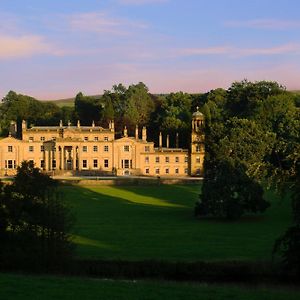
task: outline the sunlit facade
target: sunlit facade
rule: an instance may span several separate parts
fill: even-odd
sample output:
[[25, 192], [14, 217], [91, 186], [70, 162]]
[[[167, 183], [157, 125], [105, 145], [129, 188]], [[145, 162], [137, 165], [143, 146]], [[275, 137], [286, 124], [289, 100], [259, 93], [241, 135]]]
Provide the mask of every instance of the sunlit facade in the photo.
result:
[[191, 149], [169, 148], [169, 136], [166, 137], [166, 145], [162, 146], [162, 135], [159, 136], [159, 144], [156, 148], [153, 142], [147, 140], [147, 131], [145, 127], [140, 130], [136, 126], [135, 135], [129, 137], [125, 126], [122, 138], [116, 138], [114, 122], [110, 122], [108, 128], [98, 127], [94, 123], [90, 126], [82, 126], [78, 120], [76, 127], [69, 124], [64, 126], [61, 121], [58, 126], [44, 126], [28, 128], [23, 120], [21, 138], [17, 138], [16, 124], [12, 122], [9, 136], [0, 141], [0, 176], [14, 175], [18, 166], [25, 160], [34, 162], [35, 166], [52, 175], [94, 175], [98, 176], [107, 175], [128, 176], [132, 175], [141, 176], [170, 176], [174, 177], [193, 176], [199, 176], [203, 175], [204, 145], [204, 117], [198, 110], [193, 115], [191, 133]]

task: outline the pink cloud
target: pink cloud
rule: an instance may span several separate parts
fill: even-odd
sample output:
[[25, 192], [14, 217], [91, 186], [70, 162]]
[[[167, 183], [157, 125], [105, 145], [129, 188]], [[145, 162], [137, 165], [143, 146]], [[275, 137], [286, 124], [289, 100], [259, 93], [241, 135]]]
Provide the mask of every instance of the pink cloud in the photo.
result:
[[300, 44], [283, 44], [285, 45], [274, 46], [276, 47], [254, 48], [240, 48], [232, 46], [224, 46], [201, 48], [188, 48], [182, 49], [175, 51], [175, 56], [187, 56], [218, 55], [227, 55], [232, 57], [255, 56], [271, 55], [290, 54], [300, 54]]
[[225, 26], [232, 27], [236, 27], [262, 29], [276, 29], [276, 30], [280, 29], [284, 30], [287, 29], [296, 29], [300, 28], [300, 21], [296, 20], [286, 20], [266, 19], [254, 19], [256, 20], [240, 21], [231, 21], [225, 22]]
[[83, 31], [101, 33], [108, 34], [121, 35], [128, 34], [134, 29], [144, 29], [148, 27], [147, 25], [141, 22], [136, 22], [125, 19], [118, 18], [109, 16], [103, 12], [88, 12], [90, 13], [75, 14], [68, 17], [70, 27], [73, 29]]
[[44, 54], [59, 55], [63, 53], [56, 49], [51, 45], [46, 42], [41, 36], [35, 35], [12, 36], [0, 34], [0, 59], [7, 59], [21, 57], [26, 57], [35, 55], [40, 54]]

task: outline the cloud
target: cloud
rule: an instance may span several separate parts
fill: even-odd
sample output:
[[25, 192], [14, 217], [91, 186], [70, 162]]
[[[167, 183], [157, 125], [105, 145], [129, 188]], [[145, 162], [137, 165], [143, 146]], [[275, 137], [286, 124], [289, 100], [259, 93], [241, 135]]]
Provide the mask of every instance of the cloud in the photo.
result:
[[103, 12], [90, 12], [88, 13], [74, 14], [67, 17], [68, 21], [69, 21], [69, 25], [72, 29], [77, 30], [90, 32], [103, 33], [118, 35], [125, 35], [130, 33], [134, 29], [144, 29], [148, 27], [147, 25], [141, 22], [137, 22], [125, 19], [118, 18], [109, 16]]
[[201, 48], [186, 48], [177, 50], [175, 55], [180, 56], [194, 56], [215, 55], [225, 55], [235, 57], [257, 56], [261, 56], [289, 54], [293, 54], [300, 55], [300, 44], [285, 44], [280, 46], [261, 48], [241, 48], [230, 46], [224, 46]]
[[22, 57], [27, 57], [39, 54], [45, 54], [58, 55], [63, 54], [57, 50], [51, 45], [44, 41], [43, 37], [35, 35], [12, 36], [6, 35], [2, 35], [1, 33], [0, 38], [0, 59], [8, 59]]
[[118, 0], [119, 3], [126, 5], [140, 5], [149, 4], [164, 3], [170, 1], [168, 0]]
[[286, 20], [266, 19], [253, 19], [255, 20], [237, 21], [229, 21], [225, 22], [225, 26], [229, 27], [244, 28], [264, 29], [275, 30], [300, 29], [300, 21], [296, 20]]

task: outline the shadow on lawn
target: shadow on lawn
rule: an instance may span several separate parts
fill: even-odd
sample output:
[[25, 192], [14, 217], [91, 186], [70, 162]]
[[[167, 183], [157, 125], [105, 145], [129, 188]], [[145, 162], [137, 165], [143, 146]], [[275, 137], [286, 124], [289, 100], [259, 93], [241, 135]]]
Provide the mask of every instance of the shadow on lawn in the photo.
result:
[[164, 185], [162, 189], [161, 184], [156, 186], [113, 186], [108, 189], [102, 188], [92, 188], [92, 190], [105, 195], [117, 197], [122, 199], [136, 204], [145, 205], [150, 205], [163, 206], [177, 208], [190, 208], [192, 213], [195, 202], [197, 201], [201, 186], [197, 185], [192, 186], [168, 185]]

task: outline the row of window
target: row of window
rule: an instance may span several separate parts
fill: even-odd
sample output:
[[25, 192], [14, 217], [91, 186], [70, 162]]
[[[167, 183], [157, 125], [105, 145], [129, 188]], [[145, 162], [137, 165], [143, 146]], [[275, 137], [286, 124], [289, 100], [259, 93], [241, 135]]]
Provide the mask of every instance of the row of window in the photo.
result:
[[[92, 163], [92, 168], [96, 169], [99, 168], [100, 164], [99, 160], [98, 159], [94, 159], [90, 162]], [[89, 168], [89, 161], [85, 159], [83, 160], [82, 161], [82, 168], [85, 169]], [[109, 168], [109, 160], [104, 158], [103, 163], [104, 168]], [[56, 169], [57, 165], [57, 163], [55, 159], [53, 160], [52, 161], [52, 169]], [[40, 162], [40, 168], [45, 168], [45, 162], [46, 161], [42, 160]]]
[[[162, 170], [159, 168], [155, 168], [155, 174], [158, 175], [162, 174], [164, 171], [164, 174], [170, 174], [170, 168], [166, 168]], [[150, 174], [150, 169], [148, 168], [145, 169], [145, 174]], [[175, 168], [175, 170], [174, 168], [175, 174], [179, 174], [179, 168]], [[188, 174], [188, 168], [185, 168], [184, 170], [184, 174]]]
[[[160, 163], [161, 157], [157, 156], [156, 158], [155, 156], [155, 163]], [[170, 157], [166, 156], [165, 159], [165, 163], [169, 163], [170, 161]], [[176, 156], [175, 158], [175, 162], [178, 163], [180, 162], [180, 157]], [[145, 158], [145, 163], [149, 163], [149, 158], [147, 155]], [[184, 159], [184, 162], [186, 163], [188, 162], [188, 158], [187, 155]]]
[[[124, 152], [129, 152], [130, 150], [130, 146], [128, 145], [124, 145]], [[34, 146], [30, 145], [28, 149], [30, 153], [31, 152], [34, 152]], [[109, 152], [109, 147], [108, 145], [104, 145], [104, 152]], [[93, 152], [98, 152], [98, 145], [94, 145], [93, 148]], [[82, 149], [83, 152], [88, 152], [88, 146], [83, 146]], [[8, 152], [13, 152], [13, 146], [9, 145], [8, 148]], [[43, 152], [45, 150], [43, 145], [41, 145], [41, 152]], [[148, 149], [149, 146], [145, 146], [145, 150], [146, 148], [149, 150], [145, 152], [149, 152], [150, 150], [150, 148]], [[54, 146], [53, 151], [56, 151], [55, 147]]]
[[[99, 141], [99, 137], [98, 136], [94, 136], [92, 140], [95, 141]], [[32, 136], [30, 136], [29, 139], [30, 142], [33, 142], [34, 141], [34, 137]], [[43, 135], [41, 138], [40, 136], [40, 141], [45, 141], [46, 139]], [[103, 140], [105, 141], [109, 141], [109, 137], [107, 136], [105, 136]], [[84, 141], [89, 141], [89, 137], [87, 136], [85, 136], [84, 139]], [[56, 137], [50, 137], [52, 138], [50, 139], [55, 141], [56, 139]]]

